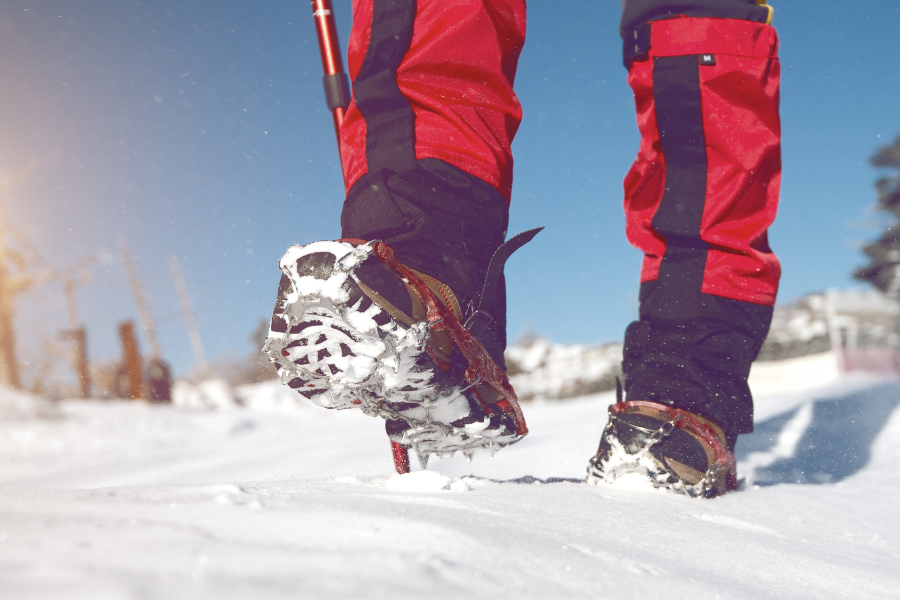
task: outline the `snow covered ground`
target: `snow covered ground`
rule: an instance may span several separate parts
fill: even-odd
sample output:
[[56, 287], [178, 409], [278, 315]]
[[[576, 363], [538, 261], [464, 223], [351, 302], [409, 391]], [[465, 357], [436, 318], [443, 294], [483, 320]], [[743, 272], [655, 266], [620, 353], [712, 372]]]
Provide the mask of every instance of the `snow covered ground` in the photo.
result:
[[496, 456], [432, 461], [430, 471], [392, 477], [388, 444], [379, 421], [349, 412], [335, 413], [297, 403], [269, 384], [240, 392], [252, 407], [205, 410], [137, 403], [64, 401], [53, 405], [28, 396], [0, 391], [0, 598], [110, 599], [387, 597], [794, 598], [895, 598], [900, 596], [900, 381], [857, 376], [791, 394], [770, 393], [757, 398], [757, 432], [739, 441], [740, 473], [750, 480], [746, 490], [713, 500], [697, 500], [651, 490], [581, 484], [587, 458], [594, 452], [611, 394], [525, 405], [531, 436]]

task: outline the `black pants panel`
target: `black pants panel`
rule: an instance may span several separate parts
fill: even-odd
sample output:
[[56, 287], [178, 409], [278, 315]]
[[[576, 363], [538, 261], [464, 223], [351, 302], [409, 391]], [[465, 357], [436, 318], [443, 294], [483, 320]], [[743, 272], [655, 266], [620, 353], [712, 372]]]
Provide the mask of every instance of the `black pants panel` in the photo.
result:
[[[353, 185], [345, 202], [341, 219], [342, 237], [370, 240], [380, 239], [391, 247], [401, 262], [450, 286], [464, 305], [479, 301], [490, 259], [505, 239], [508, 221], [508, 208], [504, 198], [493, 186], [474, 176], [443, 161], [435, 159], [421, 159], [413, 170], [398, 173], [388, 169], [368, 173]], [[482, 307], [494, 317], [505, 349], [505, 286], [502, 281], [496, 288], [496, 298], [486, 299]]]

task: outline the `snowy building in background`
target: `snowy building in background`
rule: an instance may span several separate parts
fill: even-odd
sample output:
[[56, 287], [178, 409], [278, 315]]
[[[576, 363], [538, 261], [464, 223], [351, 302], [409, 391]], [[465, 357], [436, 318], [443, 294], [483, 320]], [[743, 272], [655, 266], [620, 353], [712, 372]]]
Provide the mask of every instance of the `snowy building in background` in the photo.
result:
[[[750, 384], [754, 392], [787, 391], [814, 381], [825, 383], [835, 380], [844, 372], [896, 373], [898, 368], [900, 306], [876, 290], [831, 290], [805, 296], [790, 304], [776, 307], [770, 332], [750, 375]], [[621, 376], [622, 344], [563, 345], [527, 336], [523, 340], [507, 349], [506, 355], [511, 381], [520, 399], [562, 399], [615, 389], [617, 376]]]
[[900, 305], [876, 290], [859, 291], [855, 290], [840, 291], [830, 290], [826, 292], [810, 294], [789, 305], [777, 307], [770, 332], [759, 355], [758, 362], [781, 361], [827, 353], [832, 353], [838, 372], [852, 372], [859, 371], [889, 373], [898, 372], [898, 352], [900, 345], [898, 322], [900, 318]]
[[776, 307], [771, 328], [758, 360], [780, 360], [819, 353], [838, 347], [851, 354], [862, 349], [891, 349], [895, 351], [900, 345], [897, 326], [900, 306], [876, 290], [859, 291], [855, 290], [841, 291], [831, 290], [804, 296], [792, 304]]

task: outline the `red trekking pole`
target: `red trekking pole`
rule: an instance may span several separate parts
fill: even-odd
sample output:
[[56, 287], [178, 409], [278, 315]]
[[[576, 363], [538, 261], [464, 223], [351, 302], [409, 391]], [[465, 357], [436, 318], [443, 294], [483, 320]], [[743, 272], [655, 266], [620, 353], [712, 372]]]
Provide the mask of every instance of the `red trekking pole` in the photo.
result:
[[[327, 105], [332, 114], [339, 155], [340, 153], [340, 129], [345, 113], [350, 101], [350, 88], [347, 74], [344, 72], [331, 0], [311, 0], [311, 4], [317, 35], [324, 74], [323, 83]], [[391, 441], [391, 448], [395, 469], [398, 474], [410, 473], [408, 450], [399, 443]]]
[[332, 113], [335, 132], [340, 153], [340, 129], [346, 109], [349, 105], [350, 99], [350, 89], [347, 74], [344, 72], [331, 0], [311, 0], [311, 4], [317, 35], [324, 74], [323, 83], [327, 106]]

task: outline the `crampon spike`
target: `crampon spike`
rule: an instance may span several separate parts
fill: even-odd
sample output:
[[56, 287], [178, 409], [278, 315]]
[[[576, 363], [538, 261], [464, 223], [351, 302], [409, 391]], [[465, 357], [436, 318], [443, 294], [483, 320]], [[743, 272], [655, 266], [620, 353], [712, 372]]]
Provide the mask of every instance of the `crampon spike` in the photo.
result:
[[416, 455], [420, 466], [422, 470], [426, 470], [430, 455], [426, 453], [424, 455], [417, 452]]
[[395, 470], [399, 474], [406, 474], [410, 472], [410, 466], [408, 450], [405, 448], [398, 442], [391, 441], [391, 447]]

